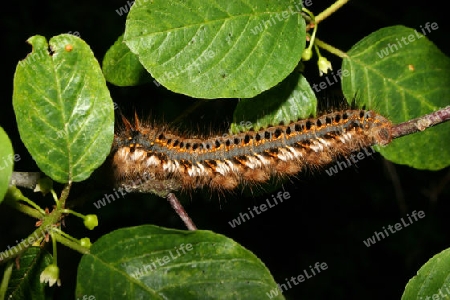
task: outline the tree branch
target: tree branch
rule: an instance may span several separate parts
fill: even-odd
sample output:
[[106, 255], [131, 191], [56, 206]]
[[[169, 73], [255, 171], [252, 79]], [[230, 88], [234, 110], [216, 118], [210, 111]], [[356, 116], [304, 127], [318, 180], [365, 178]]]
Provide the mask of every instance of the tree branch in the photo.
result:
[[423, 131], [428, 128], [433, 126], [444, 122], [450, 120], [450, 105], [444, 108], [434, 112], [406, 122], [398, 124], [393, 127], [391, 131], [391, 135], [393, 139], [397, 138], [414, 133], [419, 131]]

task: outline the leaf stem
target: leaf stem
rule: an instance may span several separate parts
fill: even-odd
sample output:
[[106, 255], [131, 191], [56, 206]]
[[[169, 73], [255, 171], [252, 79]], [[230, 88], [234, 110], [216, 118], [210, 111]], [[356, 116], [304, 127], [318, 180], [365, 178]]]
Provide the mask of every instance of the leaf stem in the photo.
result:
[[65, 203], [69, 195], [70, 190], [72, 183], [72, 181], [69, 181], [65, 186], [61, 193], [61, 196], [58, 202], [57, 201], [58, 207], [59, 208], [65, 208]]
[[57, 205], [58, 202], [58, 198], [56, 193], [53, 188], [50, 190], [50, 191], [54, 200]]
[[90, 254], [89, 249], [82, 246], [81, 245], [78, 240], [75, 241], [61, 234], [57, 231], [54, 231], [54, 237], [56, 241], [72, 249], [81, 253], [82, 254]]
[[61, 212], [64, 213], [69, 214], [73, 214], [73, 215], [78, 217], [82, 219], [83, 219], [86, 217], [80, 213], [77, 212], [70, 209], [62, 209]]
[[307, 13], [311, 20], [310, 25], [313, 24], [313, 26], [314, 26], [312, 35], [310, 36], [309, 45], [308, 49], [312, 49], [311, 48], [314, 43], [317, 31], [317, 24], [315, 21], [315, 17], [313, 13], [307, 9], [305, 8], [302, 9], [302, 10]]
[[11, 276], [14, 263], [13, 261], [10, 261], [7, 265], [5, 269], [2, 281], [0, 287], [0, 300], [1, 300], [5, 299], [6, 291], [7, 293], [8, 284]]
[[57, 235], [53, 232], [50, 234], [52, 239], [52, 243], [53, 253], [52, 251], [53, 257], [53, 264], [57, 266], [57, 246], [55, 236]]
[[318, 14], [315, 18], [315, 22], [316, 24], [319, 23], [328, 17], [335, 12], [349, 1], [350, 0], [337, 0], [336, 2], [322, 12]]
[[315, 40], [315, 44], [319, 47], [341, 58], [346, 58], [348, 57], [347, 53], [328, 44], [324, 42], [317, 38]]
[[41, 219], [44, 215], [39, 211], [27, 205], [22, 204], [11, 198], [7, 195], [5, 198], [3, 203], [4, 203], [14, 209], [29, 216], [37, 219]]
[[[22, 194], [20, 190], [13, 186], [10, 186], [4, 200], [4, 203], [13, 208], [25, 214], [37, 219], [41, 219], [45, 215], [45, 211], [43, 210], [33, 202], [28, 199], [30, 202], [24, 200], [23, 198], [25, 198]], [[23, 199], [28, 205], [23, 204], [18, 201]], [[28, 206], [32, 205], [33, 207]]]
[[75, 238], [58, 228], [54, 228], [53, 231], [67, 239], [72, 241], [73, 242], [78, 243], [79, 241]]

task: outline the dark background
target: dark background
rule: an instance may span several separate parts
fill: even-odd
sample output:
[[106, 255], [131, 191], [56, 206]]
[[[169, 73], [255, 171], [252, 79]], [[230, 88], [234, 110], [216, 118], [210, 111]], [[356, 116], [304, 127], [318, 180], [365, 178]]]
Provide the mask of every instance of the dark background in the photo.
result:
[[[437, 172], [422, 171], [391, 164], [377, 154], [331, 177], [324, 172], [305, 172], [283, 185], [292, 198], [234, 229], [227, 223], [250, 207], [264, 202], [280, 189], [251, 196], [247, 192], [221, 196], [202, 191], [179, 196], [198, 228], [211, 230], [228, 236], [256, 254], [268, 267], [277, 282], [283, 283], [284, 279], [296, 276], [316, 262], [326, 262], [329, 269], [284, 293], [287, 299], [399, 299], [407, 282], [427, 260], [450, 245], [450, 238], [448, 234], [450, 208], [448, 204], [450, 173], [448, 168]], [[31, 52], [31, 48], [25, 41], [31, 36], [38, 34], [49, 38], [58, 34], [77, 31], [90, 46], [100, 63], [107, 50], [124, 30], [125, 16], [119, 16], [115, 10], [124, 5], [127, 1], [20, 1], [9, 9], [1, 10], [2, 73], [4, 77], [0, 84], [0, 124], [8, 134], [21, 160], [15, 164], [15, 171], [38, 171], [37, 167], [20, 140], [12, 107], [13, 76], [17, 62]], [[320, 25], [318, 37], [344, 51], [368, 34], [382, 27], [399, 24], [418, 29], [427, 22], [437, 22], [440, 28], [427, 35], [445, 54], [450, 54], [448, 18], [438, 1], [424, 1], [416, 4], [410, 1], [387, 2], [354, 0]], [[101, 224], [93, 232], [88, 232], [77, 218], [66, 217], [66, 231], [76, 237], [89, 236], [93, 242], [102, 235], [122, 227], [149, 224], [184, 229], [183, 225], [166, 201], [150, 195], [129, 195], [99, 210], [92, 204], [112, 189], [95, 179], [103, 176], [100, 169], [90, 180], [75, 185], [71, 194], [73, 201], [84, 200], [76, 209], [82, 213], [97, 213]], [[151, 83], [145, 86], [125, 88], [110, 86], [112, 98], [126, 115], [136, 110], [157, 119], [171, 120], [196, 101], [171, 93]], [[222, 99], [207, 102], [199, 106], [184, 125], [188, 128], [207, 132], [227, 129], [236, 100]], [[0, 209], [1, 251], [34, 230], [34, 221], [1, 205]], [[55, 299], [73, 299], [79, 254], [61, 246], [58, 253], [63, 286], [55, 290]], [[427, 217], [367, 248], [362, 242], [384, 226], [393, 225], [408, 213], [422, 209]], [[318, 75], [314, 59], [306, 65], [305, 75], [311, 84], [323, 81]], [[317, 14], [333, 2], [313, 0], [312, 11]], [[41, 205], [51, 205], [51, 198], [28, 194]], [[336, 71], [341, 61], [322, 50], [323, 54], [331, 60]], [[335, 94], [335, 85], [326, 90], [326, 94]], [[328, 96], [321, 92], [318, 97]]]

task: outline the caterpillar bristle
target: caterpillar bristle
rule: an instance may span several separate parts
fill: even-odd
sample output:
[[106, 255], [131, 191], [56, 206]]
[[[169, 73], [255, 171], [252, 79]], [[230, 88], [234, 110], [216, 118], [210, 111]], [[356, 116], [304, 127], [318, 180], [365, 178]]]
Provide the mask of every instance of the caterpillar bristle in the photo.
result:
[[[141, 122], [136, 113], [134, 117], [134, 127], [126, 118], [122, 117], [123, 126], [117, 130], [112, 151], [114, 173], [119, 186], [148, 174], [154, 182], [170, 183], [170, 187], [188, 191], [198, 188], [207, 187], [216, 191], [227, 191], [236, 189], [239, 185], [256, 186], [266, 182], [273, 178], [279, 179], [294, 176], [305, 169], [318, 170], [331, 163], [340, 156], [345, 156], [361, 148], [376, 144], [385, 145], [391, 141], [390, 130], [392, 125], [389, 120], [372, 111], [348, 109], [322, 115], [317, 118], [302, 120], [285, 125], [278, 125], [259, 130], [252, 130], [226, 136], [213, 135], [202, 137], [180, 133], [165, 126]], [[163, 189], [168, 188], [163, 183]]]

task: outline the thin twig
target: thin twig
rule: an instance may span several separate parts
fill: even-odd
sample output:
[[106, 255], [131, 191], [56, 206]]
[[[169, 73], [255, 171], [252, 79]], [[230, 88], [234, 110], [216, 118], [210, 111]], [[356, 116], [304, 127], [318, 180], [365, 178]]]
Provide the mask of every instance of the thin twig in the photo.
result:
[[424, 189], [423, 194], [427, 196], [432, 204], [433, 206], [437, 201], [439, 196], [442, 192], [448, 185], [450, 181], [450, 170], [437, 184], [433, 184], [429, 189]]
[[450, 105], [444, 108], [434, 112], [406, 122], [395, 125], [392, 129], [391, 132], [392, 139], [398, 138], [407, 135], [420, 131], [423, 131], [428, 128], [443, 122], [450, 120]]
[[170, 125], [173, 125], [178, 123], [184, 118], [185, 118], [194, 111], [200, 106], [204, 104], [204, 101], [200, 100], [198, 100], [190, 106], [181, 114], [174, 120], [171, 123], [170, 121]]
[[315, 45], [343, 59], [346, 58], [348, 58], [348, 54], [341, 50], [321, 40], [316, 37], [314, 41]]
[[197, 228], [187, 213], [184, 209], [182, 205], [173, 193], [169, 193], [167, 196], [167, 200], [168, 200], [172, 207], [180, 217], [185, 224], [189, 231], [190, 230], [197, 230]]
[[328, 17], [335, 12], [349, 1], [350, 0], [338, 0], [322, 12], [318, 14], [315, 18], [315, 23], [317, 24], [319, 23]]
[[402, 215], [406, 215], [406, 214], [408, 210], [401, 185], [399, 177], [394, 164], [388, 160], [384, 159], [384, 164], [390, 177], [393, 184], [399, 209]]

